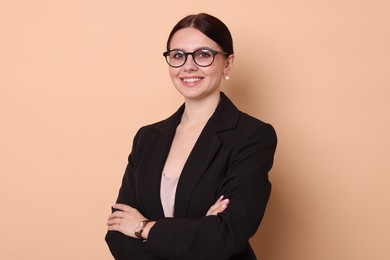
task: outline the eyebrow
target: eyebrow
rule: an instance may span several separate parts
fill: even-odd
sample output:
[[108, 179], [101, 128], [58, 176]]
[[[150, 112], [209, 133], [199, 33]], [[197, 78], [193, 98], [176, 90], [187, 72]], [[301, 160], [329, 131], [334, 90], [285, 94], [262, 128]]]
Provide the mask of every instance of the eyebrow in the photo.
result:
[[[205, 49], [210, 50], [214, 50], [213, 48], [204, 46], [202, 47], [200, 47], [193, 50], [193, 52], [199, 50]], [[175, 48], [168, 51], [180, 51], [187, 52], [185, 49], [177, 48]]]

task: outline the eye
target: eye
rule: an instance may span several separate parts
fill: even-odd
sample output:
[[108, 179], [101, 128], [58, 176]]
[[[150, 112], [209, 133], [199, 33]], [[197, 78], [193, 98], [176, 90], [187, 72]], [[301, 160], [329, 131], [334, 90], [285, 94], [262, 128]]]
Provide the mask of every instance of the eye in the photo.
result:
[[173, 59], [182, 59], [186, 56], [185, 55], [183, 52], [177, 51], [173, 51], [175, 52], [171, 52], [170, 57]]
[[206, 59], [212, 57], [212, 53], [208, 50], [200, 50], [196, 52], [196, 56], [197, 58]]

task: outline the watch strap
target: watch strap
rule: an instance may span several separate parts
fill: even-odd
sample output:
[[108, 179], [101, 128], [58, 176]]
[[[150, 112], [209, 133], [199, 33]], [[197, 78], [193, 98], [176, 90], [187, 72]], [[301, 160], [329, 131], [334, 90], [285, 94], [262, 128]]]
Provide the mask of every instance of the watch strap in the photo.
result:
[[137, 225], [135, 229], [135, 235], [140, 239], [145, 239], [142, 237], [142, 233], [146, 225], [150, 222], [152, 221], [147, 219], [146, 220], [140, 221]]

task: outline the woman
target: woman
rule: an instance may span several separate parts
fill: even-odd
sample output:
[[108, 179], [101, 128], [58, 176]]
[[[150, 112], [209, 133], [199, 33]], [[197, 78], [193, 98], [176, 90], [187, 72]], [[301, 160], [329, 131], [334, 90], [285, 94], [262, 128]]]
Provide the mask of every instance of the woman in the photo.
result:
[[108, 232], [105, 238], [115, 259], [197, 259], [256, 259], [248, 242], [249, 238], [254, 235], [262, 219], [270, 193], [271, 186], [268, 180], [268, 173], [272, 166], [276, 143], [276, 136], [272, 126], [239, 111], [221, 91], [221, 79], [228, 80], [234, 59], [232, 37], [226, 25], [216, 18], [204, 13], [185, 17], [174, 27], [167, 41], [167, 50], [164, 55], [169, 66], [169, 71], [173, 84], [184, 98], [184, 104], [170, 117], [157, 123], [143, 127], [137, 132], [119, 193], [118, 199], [108, 220]]

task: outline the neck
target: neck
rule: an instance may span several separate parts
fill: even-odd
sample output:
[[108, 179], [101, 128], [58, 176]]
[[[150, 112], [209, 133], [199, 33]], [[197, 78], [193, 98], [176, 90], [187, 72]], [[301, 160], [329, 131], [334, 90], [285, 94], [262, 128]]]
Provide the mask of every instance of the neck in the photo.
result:
[[220, 98], [220, 93], [218, 92], [214, 94], [202, 99], [197, 100], [189, 99], [185, 99], [185, 109], [183, 113], [181, 124], [188, 125], [206, 124], [208, 120], [212, 115], [218, 105]]

